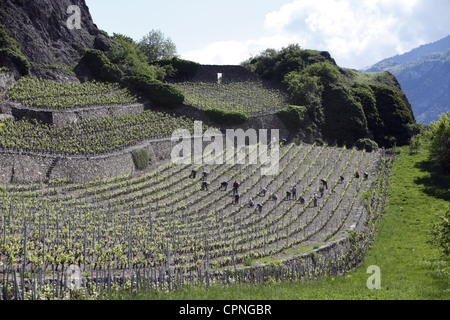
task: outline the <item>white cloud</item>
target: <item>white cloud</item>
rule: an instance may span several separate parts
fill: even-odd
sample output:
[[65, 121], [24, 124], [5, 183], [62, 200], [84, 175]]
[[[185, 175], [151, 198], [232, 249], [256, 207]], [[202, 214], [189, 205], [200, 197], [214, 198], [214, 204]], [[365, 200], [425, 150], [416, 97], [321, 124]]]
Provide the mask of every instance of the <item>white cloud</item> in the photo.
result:
[[446, 0], [295, 0], [266, 15], [264, 23], [264, 33], [261, 37], [244, 41], [225, 41], [213, 43], [203, 48], [181, 55], [187, 59], [210, 64], [237, 64], [268, 48], [279, 49], [293, 43], [297, 43], [304, 48], [329, 51], [338, 64], [343, 67], [360, 68], [371, 65], [385, 58], [402, 53], [427, 42], [435, 41], [445, 36], [450, 28], [450, 20], [447, 16], [450, 11], [450, 1]]

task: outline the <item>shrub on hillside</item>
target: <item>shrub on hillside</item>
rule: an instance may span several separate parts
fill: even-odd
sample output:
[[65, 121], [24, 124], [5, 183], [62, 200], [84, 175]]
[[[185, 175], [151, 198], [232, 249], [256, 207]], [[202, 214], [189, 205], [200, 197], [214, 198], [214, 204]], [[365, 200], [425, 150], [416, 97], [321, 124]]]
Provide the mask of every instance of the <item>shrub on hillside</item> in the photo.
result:
[[364, 139], [360, 139], [356, 142], [356, 146], [358, 150], [365, 150], [368, 152], [370, 152], [378, 150], [378, 144], [374, 141], [370, 139], [366, 138], [362, 138]]
[[132, 156], [135, 167], [138, 170], [144, 170], [148, 168], [149, 166], [150, 159], [148, 150], [144, 148], [140, 148], [138, 149], [132, 150]]
[[306, 107], [302, 106], [299, 106], [289, 105], [276, 113], [278, 117], [285, 125], [289, 130], [297, 130], [302, 127], [303, 124], [306, 116]]
[[177, 78], [181, 79], [186, 80], [190, 79], [196, 75], [198, 70], [199, 64], [195, 62], [181, 59], [176, 57], [169, 59], [168, 57], [167, 59], [155, 60], [149, 63], [152, 65], [160, 66], [166, 68], [167, 70], [171, 70], [171, 73], [167, 75], [171, 78]]
[[205, 112], [211, 120], [217, 123], [231, 125], [237, 125], [245, 122], [249, 119], [247, 115], [243, 113], [239, 112], [227, 111], [211, 108], [206, 108]]
[[325, 90], [322, 96], [323, 101], [322, 102], [325, 119], [322, 129], [325, 137], [329, 140], [337, 140], [338, 144], [346, 143], [348, 146], [354, 143], [359, 139], [364, 138], [367, 132], [367, 122], [361, 103], [354, 98], [349, 90], [342, 86], [332, 86]]
[[439, 121], [433, 121], [430, 126], [431, 134], [431, 138], [430, 153], [433, 159], [434, 158], [444, 171], [445, 173], [450, 174], [450, 112], [447, 112], [447, 114], [441, 114]]
[[161, 106], [172, 106], [178, 104], [183, 103], [185, 98], [183, 92], [178, 88], [173, 85], [167, 84], [160, 81], [154, 79], [147, 75], [140, 74], [140, 75], [124, 77], [122, 80], [122, 84], [127, 87], [131, 90], [142, 93], [157, 104]]
[[18, 70], [21, 75], [29, 75], [31, 65], [27, 58], [23, 55], [18, 44], [16, 40], [9, 36], [3, 26], [4, 25], [0, 25], [0, 57], [4, 57], [8, 59], [16, 66]]
[[411, 133], [408, 129], [408, 125], [414, 123], [413, 116], [398, 92], [388, 86], [382, 85], [370, 85], [370, 87], [374, 93], [376, 101], [376, 105], [382, 124], [373, 132], [378, 143], [389, 148], [392, 141], [384, 137], [394, 137], [396, 145], [400, 146], [408, 144], [411, 137]]
[[87, 49], [81, 59], [81, 61], [90, 71], [92, 75], [99, 80], [111, 82], [119, 82], [123, 75], [122, 71], [121, 71], [117, 65], [113, 64], [103, 52], [99, 50], [93, 49]]

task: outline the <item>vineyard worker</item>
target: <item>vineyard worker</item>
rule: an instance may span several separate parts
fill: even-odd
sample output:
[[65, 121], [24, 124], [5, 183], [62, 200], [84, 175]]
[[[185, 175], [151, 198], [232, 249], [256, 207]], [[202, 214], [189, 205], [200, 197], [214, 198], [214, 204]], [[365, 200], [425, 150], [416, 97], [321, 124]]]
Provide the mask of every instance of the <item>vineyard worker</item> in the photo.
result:
[[272, 197], [272, 200], [277, 201], [278, 200], [278, 196], [275, 192]]
[[207, 172], [205, 171], [203, 171], [202, 175], [202, 179], [205, 180], [207, 179]]
[[360, 176], [358, 170], [355, 174], [355, 178], [359, 179]]
[[233, 184], [233, 194], [237, 194], [238, 192], [239, 184], [236, 180]]
[[316, 193], [314, 193], [314, 207], [317, 207], [317, 203], [318, 197]]
[[364, 174], [364, 178], [367, 180], [369, 176], [369, 175], [366, 171]]
[[322, 184], [319, 188], [320, 193], [321, 195], [321, 199], [323, 197], [324, 191], [324, 187]]
[[250, 207], [254, 207], [255, 205], [255, 203], [252, 198], [250, 198], [249, 205]]
[[325, 179], [321, 179], [322, 184], [327, 190], [328, 188], [327, 181]]
[[189, 178], [195, 179], [197, 171], [196, 170], [192, 170], [190, 175]]
[[290, 200], [291, 198], [291, 192], [290, 191], [286, 191], [286, 200]]
[[208, 185], [207, 181], [202, 181], [202, 186], [201, 190], [208, 190]]
[[267, 189], [263, 187], [262, 187], [260, 191], [260, 195], [261, 193], [263, 197], [266, 195], [267, 191]]
[[305, 203], [305, 199], [302, 197], [300, 197], [299, 200], [300, 200], [300, 204], [304, 204]]
[[340, 176], [340, 183], [342, 184], [344, 181], [344, 177], [342, 176]]
[[258, 211], [261, 215], [262, 212], [262, 208], [264, 206], [260, 203], [257, 204], [258, 210]]
[[293, 200], [296, 200], [296, 196], [297, 190], [295, 186], [293, 186], [292, 189], [292, 196]]
[[227, 191], [228, 186], [228, 182], [224, 181], [226, 182], [222, 182], [221, 185], [222, 189], [223, 187], [223, 191]]
[[239, 202], [239, 195], [237, 192], [234, 196], [234, 204], [238, 204]]

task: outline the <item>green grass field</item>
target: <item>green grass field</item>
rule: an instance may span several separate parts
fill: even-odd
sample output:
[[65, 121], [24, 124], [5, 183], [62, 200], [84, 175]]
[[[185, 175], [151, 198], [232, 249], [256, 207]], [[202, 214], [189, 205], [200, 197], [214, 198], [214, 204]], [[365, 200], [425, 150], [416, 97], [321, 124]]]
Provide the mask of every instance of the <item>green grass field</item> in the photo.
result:
[[[356, 269], [346, 275], [306, 282], [278, 283], [268, 283], [264, 285], [234, 285], [225, 288], [221, 286], [199, 287], [186, 287], [175, 293], [156, 293], [136, 297], [120, 296], [114, 299], [205, 300], [277, 300], [306, 299], [323, 300], [327, 299], [340, 300], [386, 299], [393, 300], [446, 300], [450, 298], [450, 271], [448, 258], [443, 258], [436, 247], [428, 242], [431, 238], [430, 231], [438, 213], [442, 212], [449, 206], [450, 194], [450, 177], [441, 177], [428, 159], [428, 153], [424, 145], [418, 154], [410, 155], [408, 147], [398, 148], [399, 153], [392, 169], [388, 194], [388, 201], [384, 215], [379, 225], [375, 241], [366, 256], [365, 262]], [[367, 289], [367, 280], [372, 275], [367, 273], [367, 268], [372, 265], [379, 266], [381, 275], [381, 289]]]

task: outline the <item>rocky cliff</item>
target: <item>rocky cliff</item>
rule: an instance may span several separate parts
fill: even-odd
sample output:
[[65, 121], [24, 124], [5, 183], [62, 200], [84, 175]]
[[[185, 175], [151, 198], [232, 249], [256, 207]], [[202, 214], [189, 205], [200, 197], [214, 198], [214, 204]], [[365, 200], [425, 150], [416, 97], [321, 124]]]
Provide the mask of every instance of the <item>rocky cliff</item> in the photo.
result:
[[0, 23], [11, 37], [16, 40], [22, 52], [31, 64], [31, 74], [40, 77], [63, 81], [75, 81], [76, 77], [71, 70], [78, 62], [85, 49], [90, 48], [104, 49], [108, 47], [108, 39], [101, 34], [93, 21], [88, 8], [84, 0], [0, 0]]

